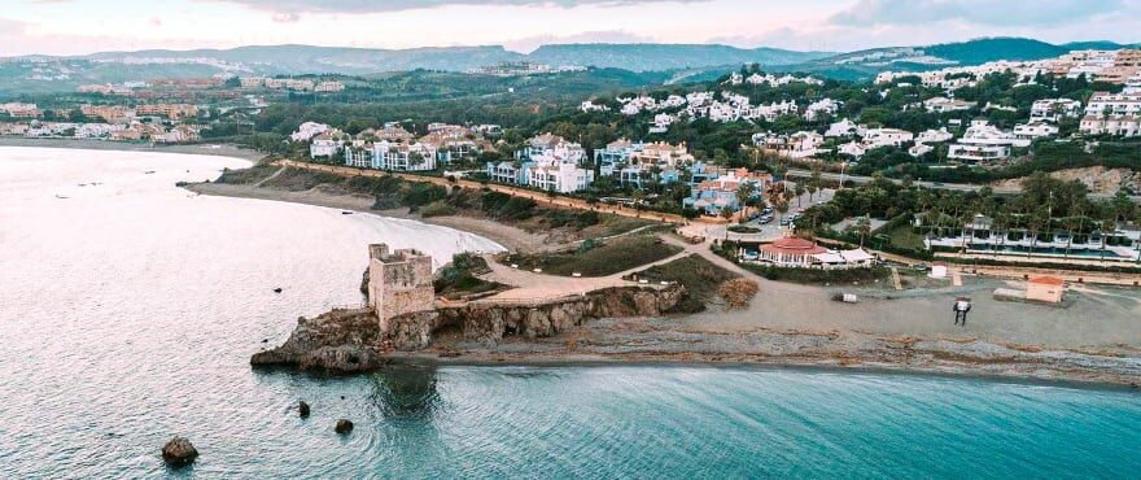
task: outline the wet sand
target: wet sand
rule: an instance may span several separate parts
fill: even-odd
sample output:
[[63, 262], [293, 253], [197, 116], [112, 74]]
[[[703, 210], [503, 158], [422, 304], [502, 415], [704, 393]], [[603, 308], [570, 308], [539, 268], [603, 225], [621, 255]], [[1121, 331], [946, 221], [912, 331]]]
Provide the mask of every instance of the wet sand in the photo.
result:
[[211, 183], [196, 183], [183, 187], [199, 194], [247, 198], [298, 203], [348, 210], [394, 218], [411, 219], [430, 224], [448, 227], [478, 235], [496, 242], [511, 250], [525, 252], [534, 252], [550, 247], [543, 236], [487, 219], [462, 216], [441, 216], [425, 218], [409, 212], [407, 208], [384, 210], [372, 210], [374, 199], [366, 195], [338, 193], [325, 191], [318, 188], [297, 192], [255, 187], [251, 185], [242, 185]]

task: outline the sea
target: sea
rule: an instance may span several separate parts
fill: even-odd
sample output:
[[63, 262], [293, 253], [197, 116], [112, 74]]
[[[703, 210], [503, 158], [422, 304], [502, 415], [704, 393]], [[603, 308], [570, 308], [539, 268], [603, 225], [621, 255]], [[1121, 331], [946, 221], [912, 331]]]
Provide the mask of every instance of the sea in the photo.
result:
[[[197, 195], [176, 186], [176, 182], [212, 179], [223, 169], [249, 165], [243, 160], [206, 155], [0, 147], [0, 478], [315, 478], [472, 479], [555, 478], [735, 479], [740, 478], [1141, 478], [1141, 394], [1129, 390], [953, 377], [800, 369], [671, 365], [549, 366], [406, 366], [366, 375], [332, 376], [250, 368], [249, 355], [285, 340], [299, 317], [362, 303], [359, 286], [370, 242], [417, 248], [432, 254], [438, 265], [459, 251], [499, 251], [502, 247], [484, 238], [438, 226], [305, 205]], [[175, 434], [189, 438], [201, 454], [192, 466], [176, 470], [164, 466], [159, 448]], [[337, 435], [332, 426], [342, 417], [356, 424], [350, 435]], [[312, 406], [312, 416], [300, 419], [296, 406], [302, 399]]]

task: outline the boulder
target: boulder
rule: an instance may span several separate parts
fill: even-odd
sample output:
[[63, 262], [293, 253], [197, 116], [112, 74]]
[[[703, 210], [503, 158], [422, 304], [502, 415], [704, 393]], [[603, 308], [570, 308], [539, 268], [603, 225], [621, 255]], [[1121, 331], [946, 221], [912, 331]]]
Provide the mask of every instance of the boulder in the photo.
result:
[[193, 462], [198, 455], [198, 452], [188, 439], [180, 436], [176, 436], [166, 443], [162, 449], [162, 457], [167, 464], [173, 467], [179, 467], [187, 465]]
[[310, 406], [304, 401], [300, 401], [298, 406], [299, 414], [300, 418], [307, 418], [310, 414]]
[[339, 434], [347, 434], [352, 431], [354, 426], [352, 422], [346, 419], [339, 419], [336, 423], [335, 428], [335, 432]]

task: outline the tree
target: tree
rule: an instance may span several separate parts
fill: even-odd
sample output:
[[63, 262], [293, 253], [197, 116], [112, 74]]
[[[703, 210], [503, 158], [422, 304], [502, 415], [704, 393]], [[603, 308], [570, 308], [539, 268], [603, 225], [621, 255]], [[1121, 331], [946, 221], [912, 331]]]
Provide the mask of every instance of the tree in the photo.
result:
[[860, 239], [859, 247], [863, 248], [865, 239], [871, 232], [871, 226], [870, 217], [866, 216], [859, 217], [856, 222], [855, 227]]
[[801, 198], [807, 190], [803, 182], [797, 182], [794, 188], [797, 201], [798, 208], [802, 206], [801, 202]]
[[788, 212], [789, 206], [788, 202], [782, 198], [779, 198], [774, 204], [774, 208], [778, 213], [778, 222], [782, 221], [784, 214]]
[[747, 210], [748, 206], [756, 194], [756, 184], [752, 182], [741, 182], [736, 192], [736, 197], [741, 207], [741, 211], [740, 222], [743, 223], [747, 217]]

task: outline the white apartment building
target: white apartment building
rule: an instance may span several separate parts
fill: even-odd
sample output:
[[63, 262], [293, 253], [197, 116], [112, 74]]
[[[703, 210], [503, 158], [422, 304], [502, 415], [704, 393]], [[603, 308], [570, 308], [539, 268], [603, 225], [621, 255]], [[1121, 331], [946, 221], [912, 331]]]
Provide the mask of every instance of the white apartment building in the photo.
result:
[[586, 189], [594, 179], [593, 171], [581, 168], [574, 164], [568, 163], [553, 163], [549, 164], [541, 164], [531, 169], [528, 173], [528, 185], [541, 190], [562, 193], [570, 193]]
[[337, 154], [341, 148], [341, 143], [327, 133], [313, 137], [310, 144], [310, 158], [331, 158]]
[[1025, 138], [1020, 138], [1013, 133], [1002, 131], [985, 120], [975, 120], [957, 143], [950, 145], [947, 158], [974, 162], [994, 160], [1009, 157], [1011, 152], [1011, 147], [1028, 147], [1032, 141]]
[[1027, 139], [1031, 140], [1053, 136], [1059, 134], [1059, 128], [1055, 125], [1041, 121], [1032, 121], [1025, 124], [1017, 124], [1013, 130], [1013, 134], [1020, 139]]
[[974, 102], [964, 101], [942, 97], [934, 97], [924, 101], [923, 104], [925, 109], [931, 112], [938, 113], [943, 113], [968, 110], [978, 105]]
[[1062, 118], [1071, 117], [1077, 117], [1081, 112], [1082, 103], [1076, 100], [1061, 98], [1054, 99], [1041, 99], [1034, 102], [1031, 107], [1030, 116], [1031, 121], [1038, 120], [1056, 122]]
[[374, 144], [371, 149], [371, 167], [376, 169], [402, 171], [428, 171], [436, 169], [437, 163], [437, 150], [429, 145], [417, 142], [412, 144], [388, 142], [383, 140]]
[[1086, 115], [1141, 115], [1141, 93], [1131, 94], [1122, 93], [1118, 94], [1113, 94], [1106, 92], [1096, 92], [1091, 97], [1088, 102], [1086, 109]]
[[863, 143], [869, 148], [874, 148], [888, 146], [900, 147], [905, 143], [913, 141], [914, 137], [913, 133], [904, 130], [891, 128], [876, 128], [866, 130], [863, 135]]
[[1127, 137], [1131, 137], [1141, 135], [1141, 116], [1131, 115], [1095, 116], [1091, 115], [1083, 118], [1078, 129], [1084, 134], [1091, 135], [1107, 135]]
[[948, 151], [948, 158], [972, 162], [982, 162], [1003, 159], [1009, 157], [1011, 153], [1011, 148], [1007, 145], [968, 144], [960, 143], [950, 144]]

